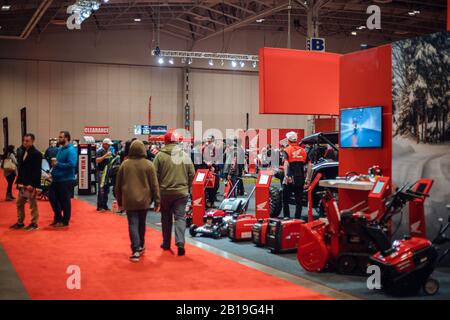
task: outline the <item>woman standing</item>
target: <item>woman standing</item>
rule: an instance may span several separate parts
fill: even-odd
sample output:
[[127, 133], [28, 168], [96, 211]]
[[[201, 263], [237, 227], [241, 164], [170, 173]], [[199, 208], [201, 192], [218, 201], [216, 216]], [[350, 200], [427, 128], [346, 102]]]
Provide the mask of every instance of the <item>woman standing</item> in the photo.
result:
[[15, 199], [12, 193], [12, 189], [15, 179], [17, 175], [17, 167], [18, 163], [14, 152], [15, 148], [13, 145], [9, 145], [6, 149], [3, 156], [1, 168], [3, 169], [4, 175], [8, 183], [6, 195], [6, 201], [11, 201]]

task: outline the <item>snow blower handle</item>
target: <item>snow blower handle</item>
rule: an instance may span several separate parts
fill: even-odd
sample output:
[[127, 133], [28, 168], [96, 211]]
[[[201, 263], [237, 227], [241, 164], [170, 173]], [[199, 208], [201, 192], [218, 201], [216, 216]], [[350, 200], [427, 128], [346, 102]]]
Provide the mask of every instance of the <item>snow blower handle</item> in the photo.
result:
[[248, 208], [249, 204], [249, 202], [254, 193], [256, 189], [256, 185], [255, 185], [252, 190], [248, 197], [247, 198], [242, 208], [243, 208], [243, 212], [246, 212]]

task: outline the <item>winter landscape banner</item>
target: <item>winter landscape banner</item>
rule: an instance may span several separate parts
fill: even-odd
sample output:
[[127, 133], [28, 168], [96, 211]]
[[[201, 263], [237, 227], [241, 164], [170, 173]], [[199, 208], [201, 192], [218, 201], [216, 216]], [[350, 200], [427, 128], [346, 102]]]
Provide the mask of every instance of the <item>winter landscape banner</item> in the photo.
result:
[[427, 236], [432, 239], [436, 233], [440, 224], [439, 218], [443, 218], [446, 223], [449, 212], [445, 206], [450, 203], [450, 33], [439, 33], [419, 38], [411, 39], [394, 43], [392, 56], [393, 65], [393, 181], [398, 186], [402, 186], [406, 183], [412, 183], [421, 178], [429, 178], [434, 179], [434, 184], [426, 203]]

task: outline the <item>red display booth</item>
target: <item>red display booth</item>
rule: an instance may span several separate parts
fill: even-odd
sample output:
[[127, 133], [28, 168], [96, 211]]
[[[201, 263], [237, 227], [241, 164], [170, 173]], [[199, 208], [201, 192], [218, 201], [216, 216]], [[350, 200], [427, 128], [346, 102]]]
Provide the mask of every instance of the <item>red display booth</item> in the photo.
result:
[[[381, 167], [384, 176], [392, 177], [392, 50], [390, 45], [379, 47], [345, 55], [285, 49], [263, 48], [259, 51], [260, 67], [260, 113], [267, 114], [295, 114], [332, 116], [339, 115], [341, 109], [353, 108], [367, 106], [383, 106], [383, 135], [381, 148], [341, 148], [339, 152], [339, 175], [343, 176], [350, 172], [366, 173], [370, 167], [377, 165]], [[368, 191], [339, 189], [339, 205], [341, 209], [349, 208], [362, 201], [367, 200]]]

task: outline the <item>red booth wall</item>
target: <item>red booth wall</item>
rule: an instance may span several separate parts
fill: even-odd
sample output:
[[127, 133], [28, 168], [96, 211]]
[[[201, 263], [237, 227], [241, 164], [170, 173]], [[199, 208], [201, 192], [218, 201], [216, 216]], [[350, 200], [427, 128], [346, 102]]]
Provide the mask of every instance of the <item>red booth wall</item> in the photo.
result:
[[259, 105], [261, 114], [307, 114], [334, 115], [338, 114], [339, 94], [339, 60], [341, 56], [337, 54], [287, 49], [271, 48], [260, 48], [259, 53]]
[[[374, 165], [378, 165], [382, 168], [384, 176], [392, 176], [392, 85], [392, 49], [390, 45], [389, 45], [345, 55], [340, 59], [340, 109], [356, 107], [371, 106], [383, 106], [383, 144], [382, 148], [359, 149], [347, 148], [341, 148], [339, 152], [339, 175], [342, 176], [351, 171], [355, 171], [359, 173], [366, 173], [369, 167]], [[363, 200], [367, 200], [367, 192], [340, 189], [339, 194], [339, 204], [341, 209], [346, 209]]]

